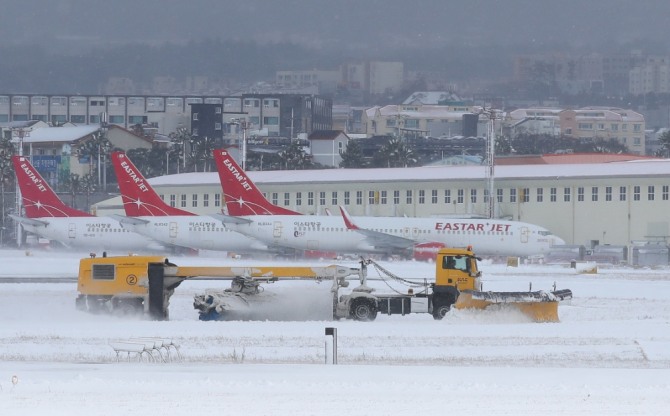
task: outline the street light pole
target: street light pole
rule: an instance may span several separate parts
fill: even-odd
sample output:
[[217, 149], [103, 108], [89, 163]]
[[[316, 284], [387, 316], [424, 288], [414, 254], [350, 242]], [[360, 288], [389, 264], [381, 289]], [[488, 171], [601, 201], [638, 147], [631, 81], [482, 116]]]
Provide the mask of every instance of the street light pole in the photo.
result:
[[487, 209], [487, 217], [491, 219], [495, 218], [496, 212], [496, 201], [497, 195], [494, 195], [496, 191], [495, 188], [495, 175], [494, 171], [495, 167], [495, 144], [496, 140], [495, 135], [495, 130], [496, 110], [491, 108], [492, 109], [483, 109], [488, 115], [487, 131], [486, 164], [487, 169], [486, 174], [489, 197]]
[[247, 122], [242, 120], [241, 125], [243, 131], [242, 146], [242, 169], [246, 171], [247, 148], [246, 132], [247, 128]]
[[[246, 170], [247, 150], [246, 130], [250, 128], [250, 123], [245, 120], [234, 118], [230, 120], [229, 124], [238, 126], [238, 128], [242, 130], [242, 137], [241, 141], [242, 141], [240, 150], [242, 154], [241, 157], [242, 162], [241, 164], [243, 170]], [[236, 134], [239, 134], [239, 130], [236, 129]]]
[[[22, 128], [13, 131], [13, 135], [17, 136], [19, 138], [19, 142], [18, 155], [23, 157], [23, 143], [24, 137], [29, 136], [29, 132], [27, 132]], [[16, 215], [21, 216], [22, 214], [22, 199], [19, 185], [17, 176], [16, 189]], [[22, 239], [22, 228], [19, 222], [16, 222], [16, 237], [17, 247], [21, 247]]]

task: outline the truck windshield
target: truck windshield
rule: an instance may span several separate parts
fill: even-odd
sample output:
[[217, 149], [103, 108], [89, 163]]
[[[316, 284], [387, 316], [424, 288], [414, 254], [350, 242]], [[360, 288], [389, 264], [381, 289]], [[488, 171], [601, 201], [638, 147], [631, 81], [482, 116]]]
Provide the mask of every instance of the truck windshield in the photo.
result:
[[460, 270], [464, 271], [469, 272], [469, 264], [468, 257], [464, 256], [445, 256], [443, 259], [443, 269], [451, 269]]

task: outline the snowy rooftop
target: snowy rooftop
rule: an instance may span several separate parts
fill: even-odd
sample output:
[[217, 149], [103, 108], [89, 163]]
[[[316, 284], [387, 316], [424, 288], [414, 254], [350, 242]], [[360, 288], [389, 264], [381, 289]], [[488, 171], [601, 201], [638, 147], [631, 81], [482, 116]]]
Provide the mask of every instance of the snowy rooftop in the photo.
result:
[[407, 98], [403, 103], [405, 105], [417, 104], [418, 103], [426, 105], [437, 105], [441, 102], [450, 100], [455, 101], [461, 100], [456, 94], [444, 91], [420, 91], [414, 93]]
[[[359, 182], [362, 178], [370, 182], [392, 182], [402, 180], [431, 181], [441, 181], [450, 179], [467, 180], [482, 180], [486, 175], [486, 166], [436, 166], [409, 168], [342, 169], [306, 170], [260, 171], [247, 172], [249, 177], [258, 184], [303, 183]], [[567, 177], [598, 178], [617, 176], [670, 176], [670, 159], [654, 159], [611, 163], [536, 165], [512, 165], [496, 166], [495, 175], [496, 179], [539, 178], [563, 178]], [[163, 176], [150, 179], [150, 183], [155, 186], [168, 185], [193, 185], [198, 184], [219, 185], [218, 173], [189, 173]]]
[[366, 110], [367, 117], [371, 119], [375, 117], [376, 112], [379, 111], [379, 115], [387, 117], [389, 116], [412, 117], [417, 118], [421, 117], [426, 118], [439, 118], [461, 116], [464, 114], [471, 114], [471, 111], [451, 111], [448, 106], [434, 105], [423, 105], [416, 111], [403, 109], [404, 106], [394, 105], [380, 106], [372, 107]]
[[[72, 142], [85, 137], [99, 130], [101, 128], [97, 125], [84, 125], [86, 126], [64, 127], [48, 127], [32, 130], [28, 136], [23, 139], [24, 143], [58, 142]], [[18, 138], [13, 138], [12, 142], [18, 142]]]

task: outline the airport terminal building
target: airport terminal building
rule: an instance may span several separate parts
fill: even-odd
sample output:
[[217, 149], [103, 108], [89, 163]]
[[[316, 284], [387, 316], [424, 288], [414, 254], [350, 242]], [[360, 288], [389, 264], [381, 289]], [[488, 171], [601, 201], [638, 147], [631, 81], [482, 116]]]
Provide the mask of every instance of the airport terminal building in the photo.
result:
[[[651, 241], [667, 244], [670, 232], [670, 159], [622, 159], [607, 163], [575, 163], [500, 165], [494, 171], [494, 192], [496, 217], [523, 221], [544, 226], [570, 244], [586, 245], [593, 244], [627, 245], [640, 241]], [[485, 166], [459, 166], [376, 169], [337, 169], [247, 172], [272, 203], [309, 215], [339, 215], [339, 205], [344, 206], [353, 216], [450, 217], [485, 216], [489, 209], [487, 171]], [[202, 215], [221, 212], [224, 206], [218, 173], [187, 173], [159, 177], [148, 180], [163, 199], [171, 205]], [[117, 197], [94, 205], [96, 215], [122, 214], [121, 198]]]

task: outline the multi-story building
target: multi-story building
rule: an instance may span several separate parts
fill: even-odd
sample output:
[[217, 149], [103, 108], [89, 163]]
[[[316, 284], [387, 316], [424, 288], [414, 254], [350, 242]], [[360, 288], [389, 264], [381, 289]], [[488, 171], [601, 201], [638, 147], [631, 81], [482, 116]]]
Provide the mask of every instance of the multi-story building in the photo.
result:
[[649, 57], [645, 62], [635, 67], [629, 71], [629, 90], [632, 95], [640, 95], [650, 93], [666, 93], [670, 92], [670, 58], [666, 57]]
[[560, 136], [561, 132], [560, 125], [560, 112], [563, 110], [559, 108], [521, 108], [509, 112], [506, 116], [504, 124], [504, 128], [511, 137], [515, 137], [522, 134]]
[[645, 155], [645, 121], [642, 115], [634, 111], [617, 108], [595, 107], [586, 107], [576, 110], [564, 110], [559, 113], [561, 132], [565, 136], [583, 139], [614, 139], [626, 146], [632, 154]]
[[573, 94], [586, 92], [610, 94], [610, 95], [643, 94], [649, 92], [668, 92], [666, 79], [668, 61], [668, 57], [648, 56], [639, 51], [633, 51], [629, 53], [601, 55], [593, 54], [574, 56], [563, 54], [526, 55], [517, 57], [514, 62], [514, 74], [516, 81], [528, 84], [534, 82], [544, 83], [548, 86], [555, 86], [562, 92]]
[[330, 71], [324, 70], [285, 70], [276, 72], [275, 81], [278, 88], [285, 89], [301, 89], [311, 87], [316, 87], [319, 94], [331, 94], [336, 92], [337, 88], [341, 81], [340, 71], [334, 70]]
[[[294, 138], [301, 134], [308, 134], [317, 130], [332, 130], [332, 101], [323, 97], [311, 95], [277, 94], [244, 94], [238, 97], [224, 97], [221, 104], [211, 104], [193, 105], [191, 111], [192, 135], [197, 136], [219, 137], [216, 132], [223, 131], [222, 137], [229, 135], [239, 135], [242, 122], [244, 129], [257, 132], [265, 136], [278, 136]], [[201, 112], [210, 115], [201, 120]]]
[[275, 82], [280, 89], [295, 89], [316, 88], [319, 94], [334, 94], [339, 87], [346, 88], [350, 94], [368, 97], [372, 95], [386, 94], [396, 92], [402, 88], [405, 78], [403, 62], [362, 61], [346, 63], [340, 66], [339, 70], [288, 70], [276, 71]]
[[505, 119], [505, 129], [513, 136], [523, 133], [536, 134], [548, 134], [554, 136], [564, 136], [579, 139], [614, 139], [625, 145], [632, 154], [645, 155], [645, 117], [634, 111], [617, 108], [601, 107], [587, 107], [579, 109], [540, 108], [517, 109], [508, 113]]
[[194, 137], [207, 137], [213, 139], [223, 139], [223, 123], [222, 114], [223, 104], [191, 104], [191, 132]]
[[283, 135], [287, 137], [316, 130], [332, 129], [332, 100], [313, 95], [265, 94], [248, 94], [236, 97], [212, 96], [158, 96], [136, 95], [52, 95], [26, 94], [0, 95], [0, 123], [19, 121], [38, 120], [54, 125], [61, 125], [68, 122], [78, 125], [97, 124], [104, 122], [126, 128], [138, 125], [153, 127], [157, 133], [168, 134], [180, 128], [191, 129], [192, 112], [191, 105], [206, 104], [222, 106], [222, 114], [228, 114], [228, 118], [244, 118], [258, 129], [267, 128], [269, 135]]
[[574, 56], [563, 54], [547, 54], [545, 55], [526, 55], [517, 57], [514, 62], [514, 77], [519, 82], [528, 84], [541, 83], [551, 86], [555, 85], [563, 92], [574, 94], [588, 92], [602, 92], [603, 86], [603, 57], [597, 54]]
[[629, 93], [630, 79], [629, 81], [630, 72], [642, 58], [640, 53], [634, 52], [635, 53], [608, 55], [603, 57], [603, 68], [604, 94], [624, 95]]
[[346, 133], [359, 134], [364, 134], [365, 130], [362, 122], [363, 114], [367, 107], [354, 107], [344, 104], [333, 105], [333, 124], [332, 128], [335, 130], [340, 130]]
[[[412, 136], [422, 137], [427, 136], [437, 137], [442, 136], [452, 136], [461, 135], [463, 131], [463, 116], [473, 114], [474, 107], [467, 105], [460, 106], [426, 105], [388, 105], [383, 107], [377, 106], [369, 108], [363, 113], [363, 124], [365, 133], [371, 136], [379, 135]], [[480, 117], [480, 123], [485, 123], [484, 117]]]
[[341, 66], [341, 84], [350, 91], [359, 92], [366, 96], [373, 95], [386, 94], [400, 90], [404, 82], [404, 63], [398, 62], [364, 61], [366, 62], [360, 62], [346, 63]]
[[137, 125], [148, 125], [156, 128], [158, 133], [167, 134], [181, 127], [190, 127], [189, 119], [190, 111], [189, 104], [206, 102], [213, 99], [221, 102], [222, 97], [198, 97], [176, 96], [171, 97], [131, 95], [50, 95], [28, 94], [8, 94], [0, 96], [0, 122], [39, 120], [55, 125], [61, 125], [68, 122], [79, 125], [107, 123], [127, 128]]

